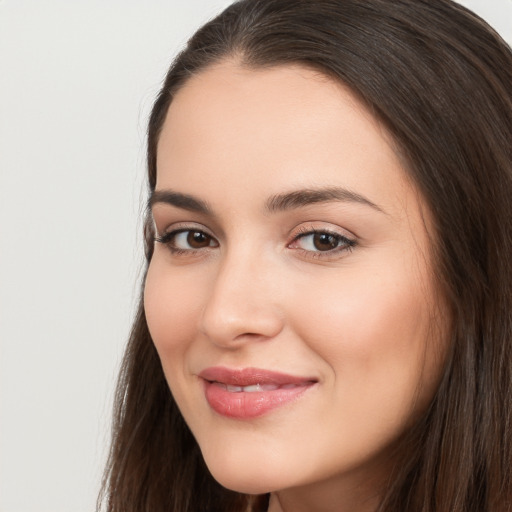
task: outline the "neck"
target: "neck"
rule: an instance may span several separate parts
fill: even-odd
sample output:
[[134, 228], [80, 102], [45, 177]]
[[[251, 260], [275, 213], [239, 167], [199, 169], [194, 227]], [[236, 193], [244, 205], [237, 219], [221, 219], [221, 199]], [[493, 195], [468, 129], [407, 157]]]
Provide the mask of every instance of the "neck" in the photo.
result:
[[286, 496], [281, 493], [271, 493], [268, 512], [376, 512], [378, 505], [378, 500], [374, 497], [366, 497], [358, 500], [348, 499], [344, 499], [343, 503], [339, 502], [332, 502], [328, 503], [325, 496], [320, 497], [322, 502], [313, 500], [311, 496], [299, 501], [296, 497]]
[[380, 501], [379, 485], [374, 481], [366, 481], [362, 485], [359, 479], [345, 481], [335, 478], [331, 480], [295, 488], [287, 489], [271, 493], [270, 498], [268, 512], [377, 512]]

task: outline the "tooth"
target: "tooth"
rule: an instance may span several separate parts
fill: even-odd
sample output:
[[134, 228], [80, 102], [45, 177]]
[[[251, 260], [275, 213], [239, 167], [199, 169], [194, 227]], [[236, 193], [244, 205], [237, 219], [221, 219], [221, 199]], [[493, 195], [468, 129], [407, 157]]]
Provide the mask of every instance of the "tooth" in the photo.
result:
[[273, 391], [279, 388], [278, 387], [278, 386], [271, 384], [257, 384], [255, 385], [245, 386], [243, 389], [244, 392], [254, 392]]
[[258, 384], [255, 385], [245, 386], [243, 389], [244, 392], [249, 392], [249, 393], [253, 392], [257, 392], [261, 391], [261, 386]]
[[[227, 385], [222, 383], [215, 383], [216, 385], [225, 389], [229, 392], [239, 393], [240, 392], [245, 392], [249, 393], [258, 392], [273, 391], [280, 388], [279, 386], [272, 384], [258, 384], [246, 386]], [[297, 386], [294, 384], [288, 384], [281, 387], [281, 388], [285, 389], [289, 389]]]

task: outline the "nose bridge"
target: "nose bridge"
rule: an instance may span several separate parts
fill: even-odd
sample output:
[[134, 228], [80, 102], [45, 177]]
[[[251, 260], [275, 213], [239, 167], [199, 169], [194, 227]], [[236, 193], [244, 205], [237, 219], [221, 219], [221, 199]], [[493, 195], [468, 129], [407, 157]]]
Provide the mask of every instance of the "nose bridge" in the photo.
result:
[[215, 344], [233, 348], [245, 340], [268, 339], [277, 335], [282, 329], [282, 312], [277, 299], [278, 278], [276, 265], [264, 258], [262, 252], [249, 244], [226, 252], [219, 263], [211, 287], [211, 291], [202, 315], [200, 330]]

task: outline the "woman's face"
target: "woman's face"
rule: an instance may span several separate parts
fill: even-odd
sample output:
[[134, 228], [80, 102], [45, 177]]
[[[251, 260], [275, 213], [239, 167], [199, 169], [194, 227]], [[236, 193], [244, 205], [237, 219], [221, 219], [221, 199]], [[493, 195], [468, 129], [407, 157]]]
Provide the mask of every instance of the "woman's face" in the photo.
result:
[[316, 72], [296, 66], [251, 70], [227, 61], [195, 76], [178, 92], [168, 112], [158, 146], [156, 191], [151, 201], [158, 238], [147, 276], [145, 295], [147, 321], [172, 393], [214, 477], [225, 486], [242, 492], [259, 493], [335, 482], [338, 490], [387, 471], [388, 449], [430, 402], [439, 381], [443, 359], [438, 298], [431, 275], [429, 221], [416, 188], [410, 184], [386, 132], [347, 89]]

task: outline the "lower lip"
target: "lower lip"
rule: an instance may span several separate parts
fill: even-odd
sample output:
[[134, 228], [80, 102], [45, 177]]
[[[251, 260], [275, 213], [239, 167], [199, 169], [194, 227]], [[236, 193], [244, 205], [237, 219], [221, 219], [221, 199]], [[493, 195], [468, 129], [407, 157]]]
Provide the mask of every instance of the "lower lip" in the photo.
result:
[[240, 419], [249, 419], [261, 416], [273, 410], [296, 400], [315, 384], [313, 382], [287, 389], [280, 388], [271, 391], [251, 392], [231, 392], [220, 386], [205, 380], [205, 395], [209, 405], [214, 411], [223, 416]]

